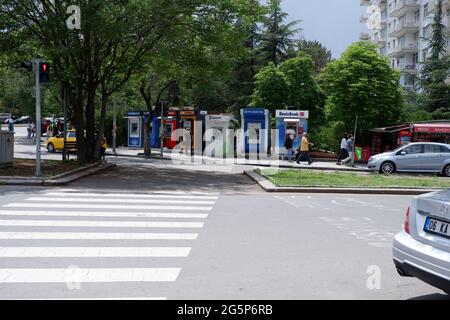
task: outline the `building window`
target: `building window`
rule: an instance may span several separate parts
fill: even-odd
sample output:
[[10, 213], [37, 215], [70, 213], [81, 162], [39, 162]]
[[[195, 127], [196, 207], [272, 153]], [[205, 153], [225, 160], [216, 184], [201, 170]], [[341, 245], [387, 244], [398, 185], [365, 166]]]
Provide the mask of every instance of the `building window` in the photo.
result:
[[429, 12], [428, 7], [428, 3], [426, 3], [425, 5], [424, 3], [423, 10], [423, 17], [426, 18], [428, 16]]

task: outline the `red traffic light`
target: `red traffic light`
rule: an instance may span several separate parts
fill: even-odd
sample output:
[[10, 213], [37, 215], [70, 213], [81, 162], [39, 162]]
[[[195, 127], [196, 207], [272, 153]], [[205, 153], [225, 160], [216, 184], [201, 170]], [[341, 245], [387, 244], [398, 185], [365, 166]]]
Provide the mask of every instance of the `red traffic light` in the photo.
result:
[[46, 63], [42, 63], [41, 66], [41, 71], [43, 72], [47, 72], [48, 68], [48, 64]]

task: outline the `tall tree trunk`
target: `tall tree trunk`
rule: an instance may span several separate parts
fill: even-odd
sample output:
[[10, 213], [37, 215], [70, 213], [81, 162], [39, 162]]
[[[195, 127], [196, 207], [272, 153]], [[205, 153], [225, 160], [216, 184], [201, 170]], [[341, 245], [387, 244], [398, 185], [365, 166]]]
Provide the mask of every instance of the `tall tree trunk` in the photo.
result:
[[94, 150], [95, 152], [95, 138], [94, 134], [95, 128], [94, 129], [95, 123], [95, 96], [96, 88], [91, 84], [89, 88], [88, 87], [86, 106], [86, 112], [85, 116], [86, 124], [86, 162], [95, 162]]
[[86, 140], [84, 134], [84, 101], [83, 90], [82, 85], [77, 88], [77, 92], [73, 106], [73, 119], [76, 132], [77, 150], [77, 160], [83, 163], [87, 161], [87, 155]]

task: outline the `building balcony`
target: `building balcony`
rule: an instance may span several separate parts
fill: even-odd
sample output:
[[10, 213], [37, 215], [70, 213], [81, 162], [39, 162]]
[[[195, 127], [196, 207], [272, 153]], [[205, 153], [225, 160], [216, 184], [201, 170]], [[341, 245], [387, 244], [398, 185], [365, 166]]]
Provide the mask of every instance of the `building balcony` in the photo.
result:
[[415, 11], [419, 9], [420, 9], [420, 1], [418, 0], [399, 0], [398, 2], [393, 4], [390, 8], [389, 13], [391, 17], [400, 17], [405, 14], [409, 12]]
[[381, 35], [377, 35], [379, 36], [374, 36], [372, 40], [379, 48], [381, 48], [385, 47], [387, 43], [387, 39], [383, 36]]
[[418, 65], [416, 64], [409, 64], [401, 63], [398, 67], [399, 70], [404, 73], [415, 74], [417, 73], [418, 69]]
[[366, 15], [361, 15], [360, 18], [360, 23], [367, 23], [368, 20], [368, 16]]
[[400, 22], [395, 26], [389, 29], [389, 36], [394, 38], [403, 36], [407, 33], [411, 32], [415, 32], [419, 30], [419, 23], [414, 21], [403, 21], [401, 22]]
[[386, 6], [387, 4], [387, 0], [371, 0], [370, 3], [372, 5], [378, 6], [382, 8]]
[[371, 2], [370, 0], [360, 0], [360, 5], [363, 6], [370, 6]]
[[365, 32], [361, 32], [360, 35], [360, 40], [364, 41], [368, 41], [370, 38], [369, 33]]
[[393, 58], [402, 56], [409, 53], [417, 53], [418, 51], [418, 42], [408, 42], [404, 43], [400, 43], [394, 47], [390, 47], [390, 49], [388, 49], [388, 55]]

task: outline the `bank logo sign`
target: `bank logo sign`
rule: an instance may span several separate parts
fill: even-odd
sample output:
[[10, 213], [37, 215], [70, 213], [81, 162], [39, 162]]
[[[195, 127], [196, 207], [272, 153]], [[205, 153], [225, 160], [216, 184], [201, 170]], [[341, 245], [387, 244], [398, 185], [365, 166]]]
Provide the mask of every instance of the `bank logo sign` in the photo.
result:
[[279, 118], [295, 118], [308, 119], [309, 117], [309, 111], [301, 111], [283, 110], [277, 110], [276, 113], [276, 117]]

